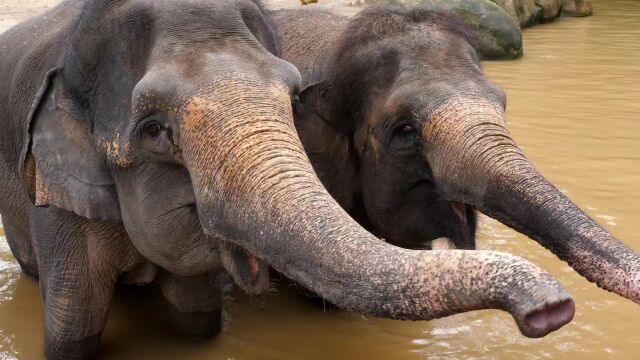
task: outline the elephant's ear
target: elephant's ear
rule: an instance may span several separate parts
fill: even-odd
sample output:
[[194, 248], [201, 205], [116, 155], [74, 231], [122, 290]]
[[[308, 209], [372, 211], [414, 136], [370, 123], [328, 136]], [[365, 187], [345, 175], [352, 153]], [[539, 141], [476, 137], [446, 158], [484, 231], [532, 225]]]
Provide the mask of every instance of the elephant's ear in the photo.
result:
[[93, 138], [72, 98], [64, 88], [59, 70], [55, 69], [48, 73], [33, 102], [26, 124], [25, 138], [20, 160], [20, 171], [28, 193], [35, 206], [53, 206], [70, 211], [87, 218], [118, 222], [120, 218], [119, 204], [114, 183], [105, 163], [104, 157], [97, 151]]
[[325, 187], [341, 206], [347, 210], [353, 207], [356, 190], [356, 176], [357, 162], [350, 137], [342, 132], [330, 119], [326, 119], [324, 92], [327, 90], [323, 83], [318, 83], [309, 86], [300, 93], [299, 100], [294, 109], [294, 120], [299, 136], [317, 174]]

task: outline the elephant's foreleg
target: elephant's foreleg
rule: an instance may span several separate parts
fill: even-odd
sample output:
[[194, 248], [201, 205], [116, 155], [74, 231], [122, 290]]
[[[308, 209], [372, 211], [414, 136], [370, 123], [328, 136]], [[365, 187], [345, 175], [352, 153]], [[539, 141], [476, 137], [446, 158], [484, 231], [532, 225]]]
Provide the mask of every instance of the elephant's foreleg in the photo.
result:
[[216, 271], [188, 278], [165, 272], [160, 281], [162, 291], [170, 309], [171, 324], [175, 331], [181, 335], [191, 339], [202, 340], [212, 337], [221, 331], [222, 321], [222, 282], [223, 271]]
[[33, 209], [32, 214], [33, 236], [40, 255], [40, 286], [43, 299], [45, 316], [45, 351], [47, 359], [79, 359], [94, 358], [98, 350], [100, 338], [106, 323], [115, 285], [122, 265], [129, 261], [124, 232], [121, 227], [113, 224], [88, 220], [58, 209]]

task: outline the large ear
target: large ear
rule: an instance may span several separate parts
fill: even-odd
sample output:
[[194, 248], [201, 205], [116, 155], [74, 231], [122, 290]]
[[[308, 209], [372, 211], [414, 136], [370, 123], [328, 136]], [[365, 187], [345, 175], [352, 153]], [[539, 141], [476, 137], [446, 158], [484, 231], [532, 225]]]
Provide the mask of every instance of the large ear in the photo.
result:
[[57, 68], [48, 73], [34, 100], [26, 122], [25, 138], [20, 161], [20, 171], [28, 193], [35, 206], [53, 206], [67, 210], [90, 219], [96, 219], [116, 222], [120, 222], [120, 208], [114, 183], [106, 166], [105, 159], [97, 150], [92, 135], [82, 117], [82, 113], [64, 87], [60, 78], [61, 74]]
[[328, 191], [344, 209], [349, 210], [353, 207], [356, 188], [356, 179], [357, 159], [354, 153], [351, 140], [348, 135], [342, 133], [325, 115], [326, 104], [324, 93], [327, 89], [323, 83], [318, 83], [309, 86], [302, 91], [299, 97], [299, 101], [294, 107], [294, 120], [299, 136], [317, 174], [325, 187]]

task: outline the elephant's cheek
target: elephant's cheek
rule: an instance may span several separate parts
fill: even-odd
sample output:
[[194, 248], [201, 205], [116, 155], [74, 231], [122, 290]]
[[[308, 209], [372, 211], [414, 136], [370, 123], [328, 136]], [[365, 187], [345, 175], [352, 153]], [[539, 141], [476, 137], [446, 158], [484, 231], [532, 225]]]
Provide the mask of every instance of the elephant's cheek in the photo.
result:
[[206, 238], [202, 232], [192, 230], [200, 228], [193, 224], [177, 224], [173, 223], [169, 226], [162, 226], [170, 222], [146, 223], [138, 222], [125, 218], [123, 222], [133, 245], [142, 256], [153, 263], [175, 274], [183, 276], [190, 276], [221, 267], [219, 257], [213, 244]]

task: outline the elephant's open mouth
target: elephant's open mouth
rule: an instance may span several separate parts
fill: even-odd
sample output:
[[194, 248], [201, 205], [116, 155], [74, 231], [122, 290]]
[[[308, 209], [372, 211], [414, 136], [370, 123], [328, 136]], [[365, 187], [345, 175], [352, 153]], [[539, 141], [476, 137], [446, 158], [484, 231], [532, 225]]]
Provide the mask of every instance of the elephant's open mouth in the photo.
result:
[[420, 246], [421, 249], [442, 250], [462, 249], [471, 250], [475, 250], [475, 236], [477, 217], [477, 212], [476, 208], [470, 205], [455, 201], [449, 203], [453, 211], [456, 221], [448, 225], [446, 231], [446, 236], [439, 237], [428, 241], [424, 241]]
[[222, 258], [224, 267], [238, 285], [249, 294], [255, 295], [264, 293], [268, 289], [269, 283], [269, 265], [263, 260], [250, 253], [241, 247], [231, 243], [225, 242], [222, 252]]
[[457, 219], [456, 225], [450, 227], [447, 231], [447, 236], [455, 246], [458, 249], [475, 250], [475, 236], [477, 220], [477, 211], [474, 206], [460, 202], [452, 201], [450, 205]]
[[462, 224], [467, 224], [469, 220], [468, 215], [468, 208], [472, 207], [466, 204], [459, 202], [455, 201], [451, 202], [451, 207], [460, 220]]

